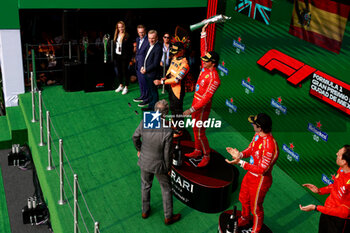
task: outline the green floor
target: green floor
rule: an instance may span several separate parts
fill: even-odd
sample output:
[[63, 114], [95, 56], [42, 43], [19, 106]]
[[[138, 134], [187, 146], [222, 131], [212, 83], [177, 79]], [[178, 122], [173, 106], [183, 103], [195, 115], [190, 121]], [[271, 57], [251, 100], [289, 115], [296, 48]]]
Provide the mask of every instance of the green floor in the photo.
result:
[[[52, 149], [54, 165], [58, 166], [58, 137], [63, 139], [64, 151], [69, 160], [69, 164], [65, 161], [65, 173], [71, 187], [73, 186], [73, 175], [70, 166], [79, 177], [79, 183], [94, 220], [100, 222], [100, 231], [104, 233], [133, 232], [216, 232], [219, 214], [205, 214], [189, 208], [174, 198], [174, 211], [182, 213], [183, 217], [180, 222], [170, 226], [165, 226], [163, 222], [163, 212], [159, 185], [156, 180], [152, 189], [152, 212], [149, 219], [143, 220], [141, 216], [140, 173], [137, 163], [137, 158], [131, 137], [141, 118], [141, 111], [132, 100], [138, 93], [138, 86], [131, 86], [128, 94], [124, 96], [111, 91], [90, 93], [78, 92], [64, 92], [61, 86], [47, 87], [43, 92], [44, 112], [49, 109], [55, 129], [51, 129], [55, 143]], [[265, 223], [276, 233], [283, 232], [305, 232], [310, 233], [317, 232], [318, 214], [301, 212], [298, 208], [298, 204], [317, 203], [314, 198], [276, 167], [273, 172], [274, 178], [274, 183], [265, 201]], [[59, 194], [59, 183], [58, 168], [54, 171], [47, 171], [47, 146], [39, 147], [39, 123], [31, 123], [31, 97], [28, 93], [20, 96], [21, 107], [24, 113], [24, 118], [28, 128], [28, 136], [39, 178], [51, 215], [51, 219], [55, 233], [62, 233], [73, 232], [72, 193], [66, 179], [64, 181], [69, 204], [58, 206]], [[211, 147], [228, 157], [225, 151], [225, 146], [237, 146], [240, 150], [248, 146], [248, 141], [232, 128], [224, 122], [220, 130], [208, 130], [207, 133]], [[94, 223], [81, 197], [79, 203], [85, 224], [79, 219], [80, 232], [93, 232]], [[187, 94], [185, 100], [186, 108], [190, 105], [193, 95]], [[234, 203], [237, 203], [237, 190], [233, 195]], [[211, 116], [220, 119], [213, 111]], [[140, 114], [136, 115], [136, 109]]]

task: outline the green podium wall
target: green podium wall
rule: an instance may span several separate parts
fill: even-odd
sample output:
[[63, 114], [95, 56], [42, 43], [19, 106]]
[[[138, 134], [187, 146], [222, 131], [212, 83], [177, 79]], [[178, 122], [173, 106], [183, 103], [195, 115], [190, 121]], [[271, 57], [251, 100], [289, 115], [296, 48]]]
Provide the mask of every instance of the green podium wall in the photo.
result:
[[[271, 72], [256, 63], [271, 49], [277, 50], [287, 55], [348, 84], [350, 83], [350, 26], [348, 21], [340, 53], [336, 54], [293, 36], [288, 33], [292, 15], [293, 7], [292, 1], [278, 0], [273, 1], [270, 22], [270, 26], [255, 20], [235, 11], [235, 0], [226, 1], [225, 15], [233, 18], [224, 24], [218, 24], [215, 45], [215, 50], [221, 55], [219, 73], [222, 82], [217, 92], [213, 104], [214, 110], [250, 141], [253, 135], [253, 129], [247, 121], [248, 116], [262, 112], [269, 114], [273, 121], [273, 133], [278, 143], [280, 151], [278, 165], [299, 184], [312, 183], [320, 187], [332, 181], [331, 176], [336, 173], [338, 168], [336, 164], [336, 152], [345, 144], [350, 144], [349, 121], [350, 116], [321, 100], [310, 95], [311, 77], [295, 87], [286, 81], [287, 77], [280, 72]], [[236, 147], [241, 150], [249, 145], [237, 145], [233, 140], [231, 146]], [[315, 195], [321, 202], [326, 198]], [[233, 44], [241, 44], [239, 51]]]

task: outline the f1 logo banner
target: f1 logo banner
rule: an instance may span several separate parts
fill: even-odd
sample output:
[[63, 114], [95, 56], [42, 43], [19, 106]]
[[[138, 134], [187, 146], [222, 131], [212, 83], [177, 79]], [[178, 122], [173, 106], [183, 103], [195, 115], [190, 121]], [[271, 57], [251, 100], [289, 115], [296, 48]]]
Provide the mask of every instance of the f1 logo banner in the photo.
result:
[[267, 52], [264, 56], [257, 61], [257, 63], [270, 71], [277, 70], [288, 76], [287, 81], [291, 84], [295, 86], [297, 85], [307, 78], [311, 74], [317, 70], [279, 51], [272, 49]]
[[296, 86], [311, 76], [312, 76], [311, 88], [310, 89], [310, 94], [320, 99], [344, 112], [350, 116], [350, 85], [347, 84], [337, 79], [303, 63], [279, 51], [272, 49], [267, 52], [264, 56], [257, 61], [257, 63], [266, 69], [270, 71], [278, 71], [284, 74], [288, 77], [287, 80], [290, 84]]

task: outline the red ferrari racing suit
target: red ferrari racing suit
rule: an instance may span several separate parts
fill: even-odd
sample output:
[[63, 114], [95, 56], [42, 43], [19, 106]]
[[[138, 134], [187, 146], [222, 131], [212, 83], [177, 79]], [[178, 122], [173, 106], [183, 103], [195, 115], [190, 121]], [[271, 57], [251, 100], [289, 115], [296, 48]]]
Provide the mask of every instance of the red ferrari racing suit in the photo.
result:
[[279, 153], [277, 142], [276, 142], [271, 133], [261, 137], [257, 132], [248, 148], [241, 152], [241, 158], [246, 158], [250, 156], [250, 161], [249, 163], [242, 160], [240, 162], [242, 168], [248, 171], [243, 179], [239, 196], [239, 199], [242, 205], [242, 217], [248, 220], [250, 211], [254, 216], [252, 232], [259, 232], [263, 224], [264, 213], [263, 208], [263, 202], [266, 194], [272, 183], [272, 177], [271, 173], [273, 166], [277, 160]]
[[325, 205], [323, 206], [318, 205], [317, 208], [318, 211], [324, 214], [334, 216], [345, 219], [350, 219], [350, 173], [344, 173], [342, 169], [339, 167], [336, 177], [333, 177], [334, 183], [327, 186], [319, 189], [319, 194], [323, 195], [331, 193], [330, 195], [326, 200]]
[[[213, 96], [220, 84], [220, 81], [218, 73], [215, 67], [209, 69], [205, 68], [202, 68], [198, 79], [196, 84], [194, 98], [190, 109], [192, 113], [192, 118], [196, 123], [199, 119], [203, 122], [207, 120], [209, 116], [211, 108], [212, 100]], [[195, 123], [193, 129], [195, 141], [195, 149], [202, 151], [203, 154], [209, 156], [210, 154], [210, 149], [208, 141], [206, 136], [204, 127], [197, 127]], [[206, 33], [201, 33], [201, 56], [205, 55], [207, 51]], [[203, 66], [203, 61], [201, 65]]]

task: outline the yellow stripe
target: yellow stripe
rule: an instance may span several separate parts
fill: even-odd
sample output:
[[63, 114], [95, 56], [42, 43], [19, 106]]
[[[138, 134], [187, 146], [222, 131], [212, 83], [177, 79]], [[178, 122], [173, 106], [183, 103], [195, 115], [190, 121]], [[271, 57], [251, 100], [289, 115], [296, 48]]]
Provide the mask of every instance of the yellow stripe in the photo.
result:
[[[342, 41], [343, 36], [346, 26], [347, 18], [341, 16], [337, 14], [326, 11], [309, 4], [311, 16], [310, 26], [304, 26], [299, 24], [298, 17], [294, 6], [293, 14], [293, 18], [294, 26], [301, 28], [303, 28], [308, 31], [320, 34], [327, 37], [338, 41]], [[301, 9], [305, 9], [305, 3], [299, 1], [299, 5]]]
[[[204, 94], [205, 97], [207, 93], [208, 92], [210, 87], [212, 83], [214, 78], [212, 77], [211, 77], [209, 85], [208, 85], [206, 90]], [[210, 76], [213, 76], [211, 74], [213, 73], [210, 73]]]
[[[264, 178], [264, 176], [261, 176], [261, 177], [257, 191], [254, 203], [253, 215], [256, 216], [255, 219], [256, 217], [255, 228], [258, 224], [258, 220], [259, 222], [256, 212], [257, 204], [261, 188]], [[254, 231], [257, 229], [251, 229]]]

